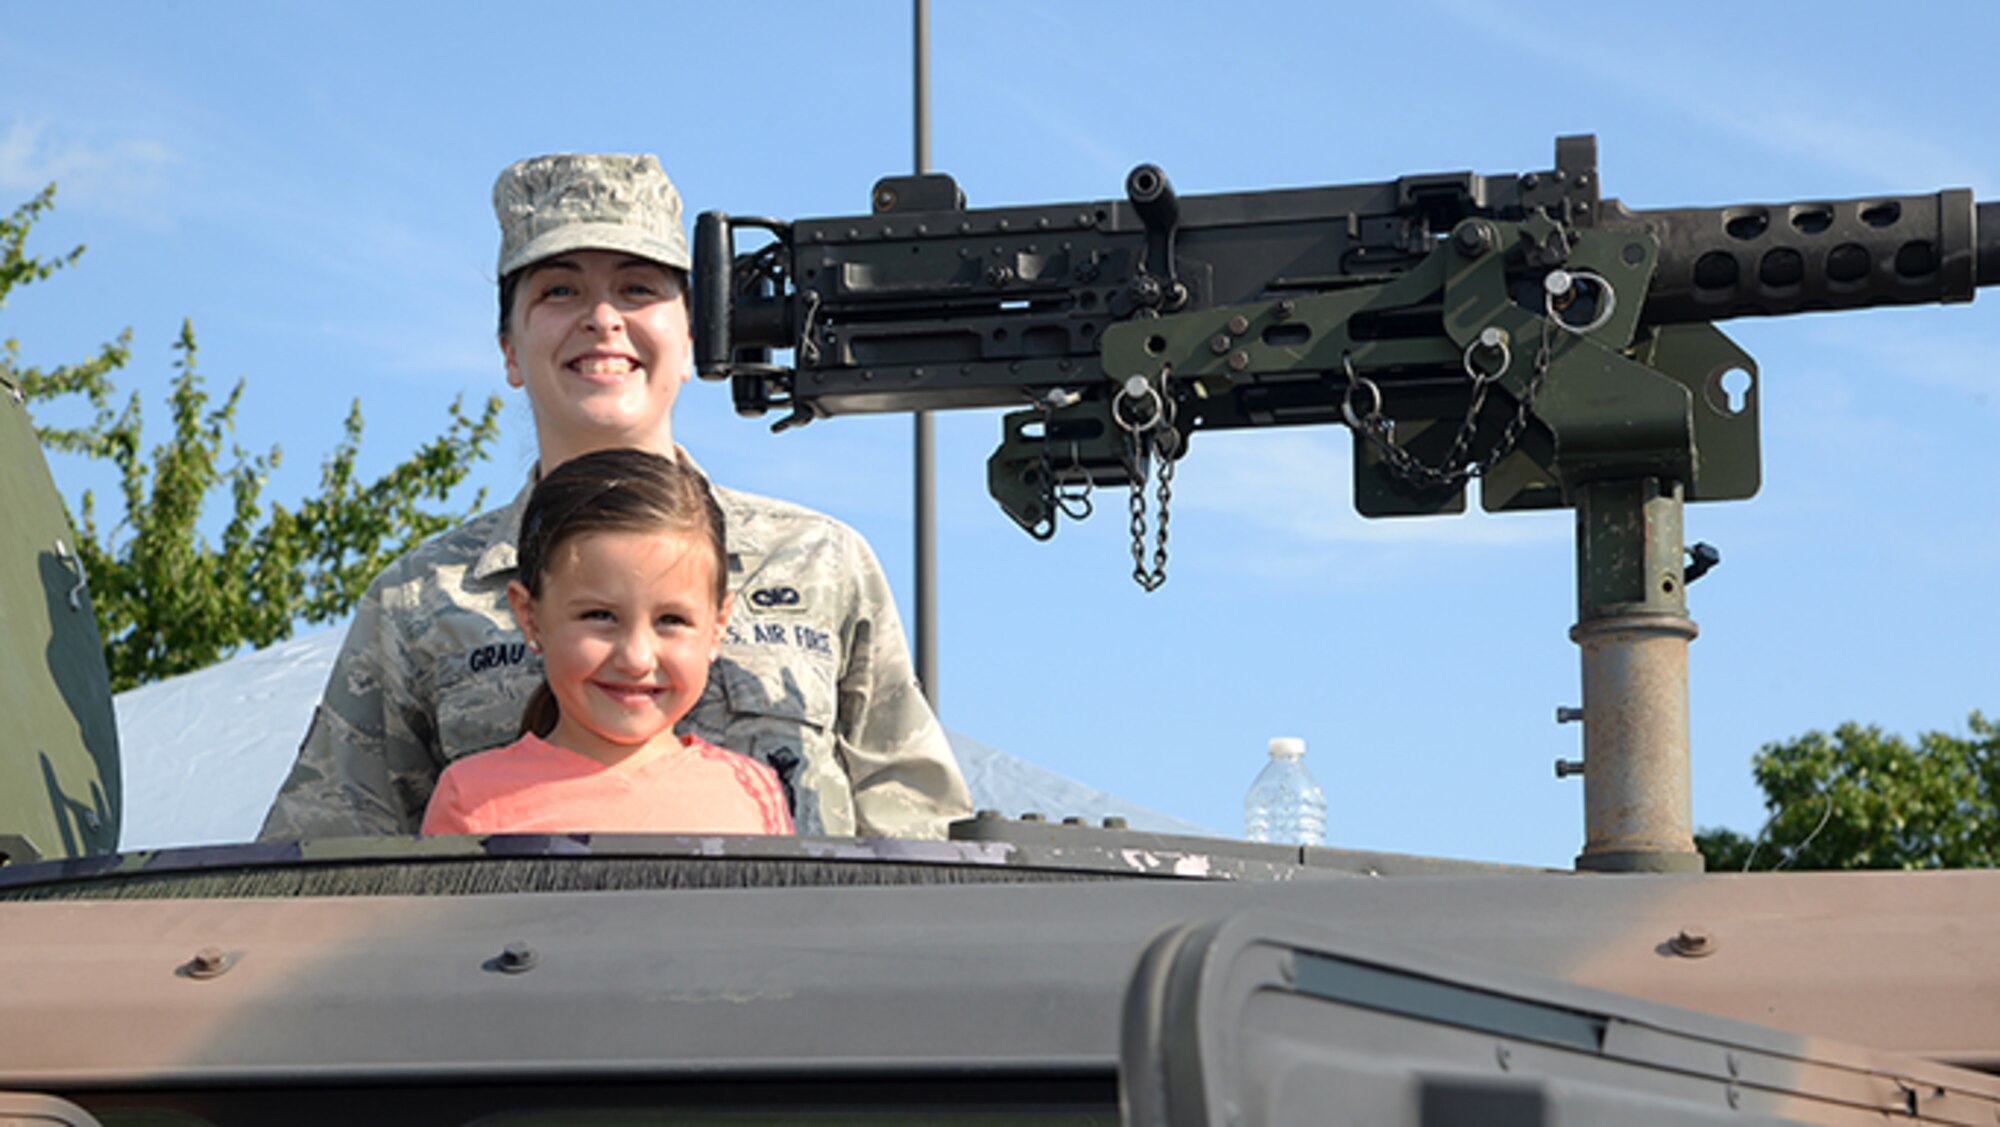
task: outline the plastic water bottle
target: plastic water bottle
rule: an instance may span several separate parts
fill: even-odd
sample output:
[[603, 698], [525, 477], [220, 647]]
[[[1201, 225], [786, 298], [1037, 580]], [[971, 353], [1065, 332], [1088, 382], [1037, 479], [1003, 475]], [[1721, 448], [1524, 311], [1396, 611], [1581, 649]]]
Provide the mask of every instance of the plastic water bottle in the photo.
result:
[[1303, 763], [1304, 740], [1294, 737], [1280, 737], [1269, 740], [1269, 760], [1253, 783], [1245, 799], [1245, 836], [1250, 841], [1305, 845], [1323, 845], [1326, 826], [1326, 800], [1323, 792]]

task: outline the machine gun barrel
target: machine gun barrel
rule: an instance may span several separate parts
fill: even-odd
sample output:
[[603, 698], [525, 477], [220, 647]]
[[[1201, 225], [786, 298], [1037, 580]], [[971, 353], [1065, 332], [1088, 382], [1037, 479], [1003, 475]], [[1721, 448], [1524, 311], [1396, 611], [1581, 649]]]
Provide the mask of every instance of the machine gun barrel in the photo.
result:
[[1642, 321], [1652, 324], [1683, 324], [1739, 317], [1893, 305], [1969, 301], [1978, 286], [2000, 284], [2000, 202], [1974, 203], [1971, 191], [1957, 188], [1928, 195], [1633, 211], [1613, 200], [1604, 202], [1596, 225], [1602, 229], [1645, 231], [1660, 241], [1660, 260], [1645, 297]]

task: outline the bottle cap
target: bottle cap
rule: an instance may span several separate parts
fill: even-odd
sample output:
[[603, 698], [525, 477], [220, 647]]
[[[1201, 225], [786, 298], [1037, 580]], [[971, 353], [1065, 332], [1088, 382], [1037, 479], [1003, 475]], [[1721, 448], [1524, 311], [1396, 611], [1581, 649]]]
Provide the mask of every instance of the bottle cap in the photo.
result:
[[1297, 759], [1302, 757], [1305, 751], [1305, 741], [1298, 737], [1274, 737], [1269, 740], [1268, 745], [1269, 754], [1274, 758], [1289, 759]]

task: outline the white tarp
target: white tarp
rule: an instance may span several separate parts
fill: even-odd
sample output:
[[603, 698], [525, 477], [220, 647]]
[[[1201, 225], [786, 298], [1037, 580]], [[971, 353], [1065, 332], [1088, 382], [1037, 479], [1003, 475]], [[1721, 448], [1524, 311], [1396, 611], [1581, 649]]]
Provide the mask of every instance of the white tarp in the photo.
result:
[[[123, 769], [124, 809], [120, 848], [124, 850], [248, 841], [254, 836], [272, 797], [289, 768], [346, 628], [341, 626], [304, 635], [209, 668], [118, 694], [115, 698]], [[977, 808], [999, 810], [1010, 817], [1034, 810], [1053, 818], [1080, 814], [1094, 823], [1106, 815], [1124, 816], [1135, 829], [1213, 835], [1214, 831], [1135, 804], [1024, 761], [957, 732], [949, 732]]]

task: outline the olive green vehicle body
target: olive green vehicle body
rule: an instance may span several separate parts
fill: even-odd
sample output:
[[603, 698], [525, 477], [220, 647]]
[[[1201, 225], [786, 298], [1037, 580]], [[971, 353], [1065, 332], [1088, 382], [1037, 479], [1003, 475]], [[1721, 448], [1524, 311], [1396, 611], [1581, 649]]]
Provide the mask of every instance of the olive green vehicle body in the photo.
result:
[[960, 823], [949, 841], [570, 835], [268, 843], [115, 854], [120, 796], [111, 702], [83, 579], [69, 562], [61, 507], [18, 397], [0, 403], [0, 487], [9, 517], [0, 548], [0, 700], [11, 726], [0, 773], [0, 1125], [411, 1124], [844, 1124], [1737, 1123], [2000, 1123], [2000, 875], [1989, 871], [1820, 874], [1585, 873], [990, 818]]
[[68, 522], [19, 391], [0, 379], [0, 513], [5, 513], [4, 562], [0, 562], [0, 710], [13, 741], [0, 780], [0, 864], [115, 850], [121, 797], [116, 732], [109, 678]]
[[1095, 830], [1037, 842], [1032, 827], [1017, 840], [928, 842], [585, 837], [273, 844], [50, 862], [0, 872], [0, 1090], [89, 1109], [57, 1123], [1120, 1122], [1146, 1123], [1752, 1121], [1989, 1123], [2000, 1108], [2000, 878], [1989, 872], [1620, 876], [1543, 872], [1317, 849], [1288, 862], [1201, 838], [1129, 841]]

